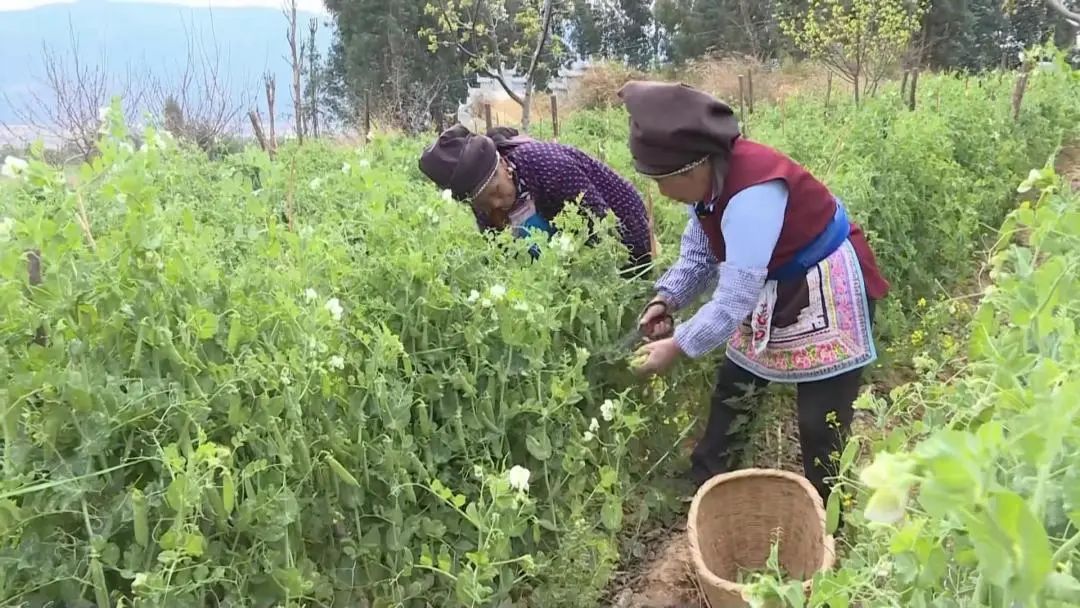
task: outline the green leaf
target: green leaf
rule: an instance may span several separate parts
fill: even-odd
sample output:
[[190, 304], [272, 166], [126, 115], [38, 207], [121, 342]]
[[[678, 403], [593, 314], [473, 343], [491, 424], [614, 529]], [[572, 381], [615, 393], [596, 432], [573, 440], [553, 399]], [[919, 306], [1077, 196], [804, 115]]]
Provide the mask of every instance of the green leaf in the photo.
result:
[[551, 458], [552, 454], [552, 446], [547, 434], [542, 431], [537, 432], [535, 431], [526, 436], [526, 448], [531, 455], [538, 460], [545, 461]]
[[601, 509], [601, 521], [606, 528], [611, 531], [617, 531], [621, 528], [623, 517], [622, 502], [617, 496], [609, 495], [606, 499]]
[[204, 309], [200, 309], [195, 312], [192, 319], [192, 323], [199, 339], [206, 340], [215, 336], [218, 330], [218, 317], [213, 313]]
[[203, 555], [205, 547], [205, 539], [201, 534], [195, 533], [190, 533], [186, 536], [184, 550], [186, 554], [197, 558]]
[[781, 590], [784, 598], [788, 604], [789, 607], [796, 608], [802, 608], [805, 606], [806, 596], [800, 583], [790, 583], [783, 586]]
[[601, 468], [600, 473], [600, 487], [605, 490], [612, 488], [618, 482], [618, 473], [614, 468], [607, 466]]
[[1017, 594], [1024, 598], [1033, 596], [1042, 585], [1052, 569], [1052, 550], [1048, 536], [1041, 522], [1037, 520], [1026, 501], [1017, 494], [1010, 492], [999, 492], [992, 498], [991, 507], [996, 523], [1009, 539], [1016, 556], [1016, 573], [1020, 576], [1015, 586]]

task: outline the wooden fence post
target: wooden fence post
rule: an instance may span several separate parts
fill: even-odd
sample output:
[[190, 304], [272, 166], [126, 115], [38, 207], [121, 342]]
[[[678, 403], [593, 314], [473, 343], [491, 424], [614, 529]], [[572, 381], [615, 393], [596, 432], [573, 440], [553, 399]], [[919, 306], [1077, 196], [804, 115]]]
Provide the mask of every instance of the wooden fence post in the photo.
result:
[[910, 74], [910, 70], [904, 70], [901, 85], [901, 99], [902, 101], [906, 99], [906, 95]]
[[488, 130], [492, 129], [493, 124], [492, 119], [491, 107], [490, 103], [484, 103], [484, 114], [486, 129]]
[[1016, 83], [1012, 97], [1013, 113], [1013, 120], [1018, 122], [1020, 115], [1022, 103], [1030, 74], [1030, 69], [1024, 69]]
[[739, 89], [739, 105], [740, 123], [742, 123], [742, 132], [747, 135], [749, 134], [749, 130], [746, 124], [746, 109], [745, 82], [744, 84], [745, 79], [743, 75], [738, 75]]
[[830, 105], [832, 88], [833, 80], [833, 74], [831, 70], [827, 73], [827, 89], [825, 99], [825, 113], [827, 117], [829, 111]]
[[[36, 249], [27, 250], [27, 264], [29, 284], [32, 288], [42, 284], [42, 272], [40, 251]], [[47, 335], [46, 337], [44, 326], [39, 326], [36, 330], [33, 342], [38, 345], [43, 347], [47, 345]]]
[[363, 140], [365, 144], [370, 141], [371, 123], [371, 116], [370, 95], [369, 91], [365, 91], [365, 107]]
[[748, 109], [750, 114], [754, 114], [754, 94], [752, 74], [752, 70], [748, 70], [747, 74], [748, 96]]
[[916, 107], [916, 95], [919, 72], [918, 67], [912, 70], [910, 85], [908, 92], [909, 97], [908, 100], [908, 105], [909, 111], [915, 111]]
[[558, 104], [556, 95], [552, 94], [550, 97], [550, 101], [553, 127], [553, 137], [557, 140], [559, 136], [559, 127]]

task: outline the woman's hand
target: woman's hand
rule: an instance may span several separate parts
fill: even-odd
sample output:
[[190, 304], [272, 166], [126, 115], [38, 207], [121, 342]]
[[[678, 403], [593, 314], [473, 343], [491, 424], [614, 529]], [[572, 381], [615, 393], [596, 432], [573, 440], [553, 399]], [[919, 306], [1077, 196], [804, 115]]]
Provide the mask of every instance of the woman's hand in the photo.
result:
[[658, 341], [647, 343], [636, 351], [636, 358], [645, 357], [644, 361], [635, 367], [633, 371], [640, 376], [648, 376], [665, 373], [684, 353], [673, 338], [667, 338]]
[[658, 340], [669, 337], [673, 333], [674, 327], [673, 320], [669, 312], [671, 305], [663, 296], [656, 296], [646, 307], [639, 319], [638, 325], [640, 333], [649, 340]]

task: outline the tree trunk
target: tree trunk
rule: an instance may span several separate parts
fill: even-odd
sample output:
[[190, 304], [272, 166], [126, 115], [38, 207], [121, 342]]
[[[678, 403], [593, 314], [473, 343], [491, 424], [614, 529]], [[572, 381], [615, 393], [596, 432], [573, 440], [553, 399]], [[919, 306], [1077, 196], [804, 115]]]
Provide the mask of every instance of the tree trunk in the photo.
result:
[[527, 132], [530, 127], [531, 119], [531, 108], [533, 96], [532, 86], [529, 86], [525, 93], [522, 108], [521, 127], [523, 131]]
[[294, 107], [296, 135], [299, 143], [303, 143], [304, 129], [303, 102], [301, 83], [301, 65], [299, 55], [297, 32], [297, 9], [296, 0], [290, 0], [286, 13], [289, 25], [287, 37], [291, 55], [292, 83], [292, 89]]
[[276, 121], [275, 117], [276, 113], [275, 105], [276, 93], [276, 77], [268, 71], [264, 78], [265, 78], [266, 97], [268, 106], [268, 116], [269, 126], [268, 143], [272, 155], [276, 149]]
[[860, 92], [861, 77], [860, 79], [861, 74], [859, 69], [856, 69], [853, 74], [854, 101], [857, 108], [861, 103], [861, 90]]
[[316, 37], [318, 29], [318, 20], [313, 18], [309, 23], [309, 47], [308, 51], [309, 59], [309, 84], [311, 91], [309, 103], [310, 124], [312, 137], [319, 138], [319, 133], [318, 98], [319, 88], [318, 65], [316, 59]]
[[525, 96], [522, 102], [522, 131], [528, 132], [530, 120], [532, 95], [534, 86], [534, 79], [539, 60], [550, 34], [554, 11], [553, 0], [545, 0], [542, 12], [542, 28], [526, 76], [526, 89]]

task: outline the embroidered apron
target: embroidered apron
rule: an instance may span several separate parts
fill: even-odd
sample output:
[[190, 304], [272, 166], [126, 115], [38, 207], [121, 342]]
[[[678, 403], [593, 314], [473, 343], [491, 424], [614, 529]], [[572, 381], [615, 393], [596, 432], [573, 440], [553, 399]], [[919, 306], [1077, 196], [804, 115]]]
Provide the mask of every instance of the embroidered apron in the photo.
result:
[[[824, 380], [865, 366], [876, 360], [877, 354], [871, 331], [869, 302], [864, 278], [857, 254], [849, 239], [850, 227], [843, 205], [837, 200], [837, 210], [833, 221], [820, 236], [804, 248], [787, 265], [770, 272], [754, 311], [739, 325], [727, 346], [727, 356], [740, 367], [766, 380], [782, 383], [797, 383]], [[719, 230], [718, 223], [701, 222], [707, 233]]]

